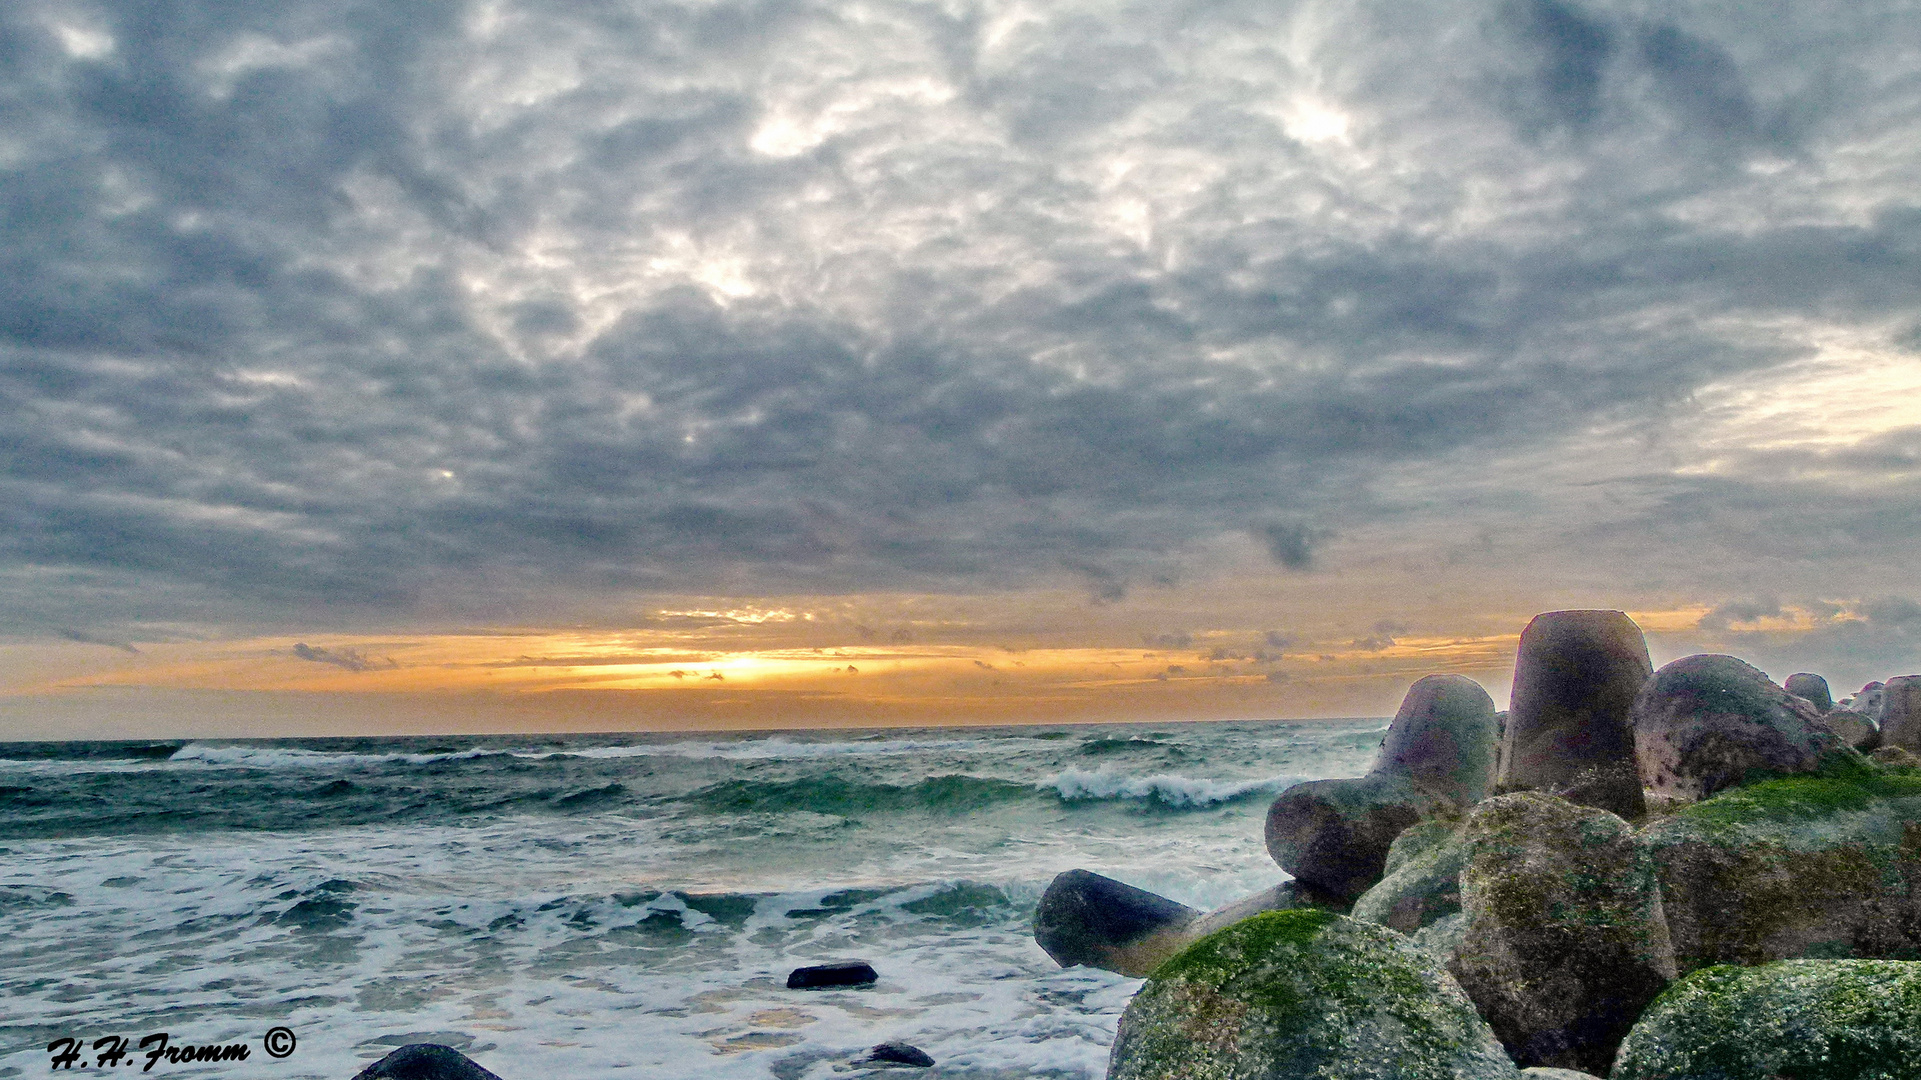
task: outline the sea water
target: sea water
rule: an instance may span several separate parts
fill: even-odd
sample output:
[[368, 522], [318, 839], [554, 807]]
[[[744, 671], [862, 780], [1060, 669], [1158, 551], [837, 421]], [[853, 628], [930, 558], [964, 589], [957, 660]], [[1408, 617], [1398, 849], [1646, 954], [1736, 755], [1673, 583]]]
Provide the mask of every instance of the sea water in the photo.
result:
[[[72, 1037], [86, 1051], [65, 1075], [145, 1072], [145, 1053], [100, 1066], [95, 1041], [168, 1033], [169, 1046], [249, 1046], [246, 1061], [154, 1061], [154, 1074], [344, 1080], [397, 1045], [423, 1040], [453, 1045], [508, 1080], [603, 1077], [858, 1078], [867, 1048], [891, 1040], [915, 1044], [938, 1062], [923, 1077], [1101, 1077], [1118, 1017], [1140, 980], [1052, 962], [1032, 940], [1033, 907], [1056, 872], [1083, 867], [1206, 909], [1285, 880], [1262, 846], [1262, 818], [1272, 795], [1293, 782], [1363, 772], [1386, 728], [1376, 720], [691, 735], [511, 736], [0, 745], [0, 1078], [48, 1073], [52, 1041]], [[880, 981], [863, 989], [787, 990], [794, 967], [845, 960], [869, 961]]]

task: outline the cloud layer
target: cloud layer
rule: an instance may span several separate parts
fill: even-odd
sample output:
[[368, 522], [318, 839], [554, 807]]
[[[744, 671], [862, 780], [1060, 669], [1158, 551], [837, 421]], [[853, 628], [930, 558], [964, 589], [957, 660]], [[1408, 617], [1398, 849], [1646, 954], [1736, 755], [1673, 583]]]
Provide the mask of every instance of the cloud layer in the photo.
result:
[[1221, 571], [1223, 544], [1264, 555], [1264, 573], [1336, 575], [1371, 551], [1488, 552], [1485, 573], [1727, 599], [1887, 596], [1921, 537], [1921, 410], [1895, 403], [1867, 413], [1851, 371], [1912, 365], [1921, 341], [1921, 98], [1910, 60], [1921, 36], [1905, 4], [1217, 3], [718, 2], [633, 4], [22, 3], [0, 15], [0, 260], [0, 597], [27, 633], [107, 640], [188, 625], [562, 619], [605, 595], [984, 592], [1070, 585], [1100, 601]]

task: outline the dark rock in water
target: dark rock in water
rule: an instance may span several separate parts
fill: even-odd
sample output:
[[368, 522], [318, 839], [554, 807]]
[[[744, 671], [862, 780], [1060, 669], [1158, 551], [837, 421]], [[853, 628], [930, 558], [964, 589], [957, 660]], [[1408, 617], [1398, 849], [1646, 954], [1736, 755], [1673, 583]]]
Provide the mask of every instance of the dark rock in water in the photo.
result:
[[897, 1065], [917, 1067], [931, 1067], [936, 1063], [932, 1057], [918, 1048], [903, 1042], [890, 1042], [874, 1046], [861, 1063]]
[[1810, 702], [1822, 713], [1826, 713], [1835, 708], [1829, 685], [1821, 675], [1810, 673], [1797, 673], [1789, 676], [1783, 685], [1786, 691]]
[[1144, 977], [1167, 958], [1196, 940], [1261, 912], [1296, 908], [1333, 906], [1333, 900], [1299, 881], [1288, 881], [1204, 913], [1159, 896], [1082, 869], [1058, 875], [1041, 901], [1036, 914], [1036, 940], [1062, 967], [1083, 964], [1134, 977]]
[[1416, 793], [1464, 808], [1485, 798], [1498, 760], [1497, 726], [1492, 699], [1478, 683], [1461, 675], [1428, 675], [1412, 685], [1392, 722], [1370, 773], [1404, 777]]
[[1047, 954], [1063, 967], [1083, 964], [1140, 978], [1193, 939], [1182, 931], [1201, 917], [1202, 912], [1147, 891], [1080, 868], [1057, 875], [1039, 901], [1035, 917], [1035, 939]]
[[1883, 688], [1880, 715], [1881, 745], [1900, 747], [1912, 751], [1921, 751], [1921, 675], [1907, 675], [1889, 679]]
[[1395, 838], [1432, 806], [1431, 800], [1419, 796], [1403, 778], [1372, 774], [1368, 777], [1312, 781], [1286, 789], [1270, 807], [1265, 826], [1265, 844], [1272, 858], [1289, 873], [1341, 903], [1350, 903], [1378, 881], [1384, 872], [1387, 852]]
[[1618, 1045], [1641, 1012], [1677, 974], [1652, 858], [1625, 820], [1604, 811], [1533, 791], [1487, 799], [1470, 814], [1462, 830], [1469, 856], [1460, 876], [1461, 902], [1466, 919], [1465, 941], [1449, 968], [1519, 1065], [1571, 1068], [1606, 1076]]
[[1446, 1078], [1450, 1080], [1515, 1080], [1519, 1074], [1469, 1000], [1435, 960], [1392, 931], [1321, 910], [1301, 909], [1260, 914], [1198, 941], [1162, 965], [1129, 1004], [1120, 1021], [1107, 1072], [1109, 1080], [1193, 1080], [1197, 1078]]
[[1612, 1080], [1668, 1080], [1679, 1077], [1821, 1080], [1904, 1080], [1921, 1074], [1921, 963], [1868, 960], [1792, 960], [1750, 968], [1725, 966], [1697, 972], [1676, 983], [1641, 1019], [1622, 1046]]
[[1520, 637], [1508, 723], [1499, 766], [1499, 785], [1505, 788], [1542, 790], [1630, 818], [1639, 817], [1645, 809], [1635, 768], [1635, 744], [1629, 710], [1652, 669], [1642, 631], [1622, 612], [1608, 610], [1574, 610], [1543, 613], [1531, 621]]
[[1837, 708], [1823, 714], [1821, 719], [1845, 744], [1865, 753], [1876, 749], [1880, 746], [1882, 737], [1879, 726], [1871, 717], [1847, 708]]
[[497, 1075], [482, 1067], [452, 1048], [434, 1043], [416, 1043], [399, 1047], [358, 1073], [352, 1080], [501, 1080]]
[[865, 961], [849, 961], [798, 968], [789, 974], [786, 986], [790, 989], [810, 989], [865, 985], [874, 983], [878, 977], [874, 968]]
[[1756, 965], [1799, 957], [1909, 959], [1921, 956], [1921, 776], [1907, 769], [1842, 762], [1818, 774], [1788, 777], [1732, 789], [1643, 826], [1639, 834], [1656, 861], [1666, 919], [1680, 972], [1718, 964]]
[[1831, 754], [1848, 752], [1810, 703], [1786, 692], [1753, 667], [1731, 656], [1703, 654], [1679, 659], [1663, 667], [1645, 684], [1633, 707], [1634, 737], [1642, 784], [1655, 795], [1696, 801], [1765, 774], [1803, 773], [1817, 770]]

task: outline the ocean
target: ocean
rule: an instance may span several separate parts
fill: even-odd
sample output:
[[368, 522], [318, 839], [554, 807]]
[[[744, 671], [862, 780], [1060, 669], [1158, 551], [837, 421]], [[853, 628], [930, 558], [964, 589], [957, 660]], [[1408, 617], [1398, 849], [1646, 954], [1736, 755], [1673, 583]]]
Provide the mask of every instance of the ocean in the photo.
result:
[[[125, 1038], [121, 1073], [147, 1072], [141, 1040], [165, 1031], [170, 1048], [247, 1045], [246, 1060], [153, 1059], [155, 1075], [346, 1079], [397, 1045], [424, 1040], [451, 1044], [507, 1080], [639, 1076], [820, 1080], [864, 1071], [852, 1063], [875, 1043], [907, 1041], [935, 1058], [927, 1078], [1103, 1077], [1117, 1018], [1140, 981], [1086, 968], [1059, 969], [1031, 939], [1034, 904], [1056, 872], [1083, 867], [1206, 909], [1283, 881], [1260, 836], [1267, 802], [1288, 784], [1365, 770], [1387, 720], [1359, 720], [714, 734], [639, 734], [0, 744], [0, 1078], [49, 1073], [49, 1043], [71, 1038], [82, 1052], [64, 1075], [102, 1072], [97, 1041]], [[880, 981], [857, 989], [787, 990], [786, 974], [797, 966], [856, 959], [871, 962]]]

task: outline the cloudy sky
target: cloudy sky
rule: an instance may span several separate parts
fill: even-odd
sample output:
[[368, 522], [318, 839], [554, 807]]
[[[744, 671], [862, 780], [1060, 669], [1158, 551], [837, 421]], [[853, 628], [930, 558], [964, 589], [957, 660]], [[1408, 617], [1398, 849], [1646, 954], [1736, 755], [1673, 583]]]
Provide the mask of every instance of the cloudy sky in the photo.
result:
[[1383, 715], [1421, 673], [1464, 670], [1504, 700], [1518, 630], [1542, 609], [1619, 607], [1648, 629], [1657, 662], [1704, 649], [1829, 676], [1838, 693], [1921, 665], [1921, 23], [1908, 0], [1718, 3], [873, 0], [386, 3], [15, 0], [0, 17], [0, 737], [177, 733]]

